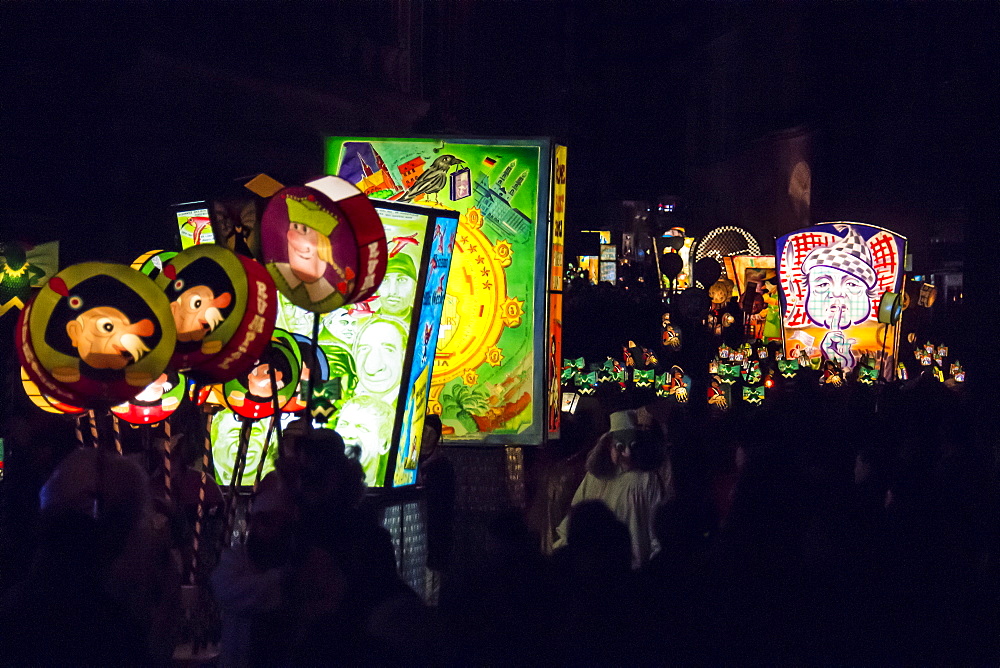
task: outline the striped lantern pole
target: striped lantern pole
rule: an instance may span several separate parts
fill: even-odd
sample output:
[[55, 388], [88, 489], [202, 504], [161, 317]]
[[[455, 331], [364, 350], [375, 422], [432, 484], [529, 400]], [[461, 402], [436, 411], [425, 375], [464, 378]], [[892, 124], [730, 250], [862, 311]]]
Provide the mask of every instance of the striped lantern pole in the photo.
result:
[[99, 440], [97, 422], [95, 410], [91, 409], [88, 412], [88, 417], [90, 421], [90, 430], [94, 448], [99, 448], [100, 443]]
[[197, 517], [194, 530], [191, 566], [189, 580], [190, 584], [195, 585], [199, 562], [199, 553], [205, 513], [205, 499], [208, 476], [211, 471], [211, 425], [213, 418], [213, 413], [206, 409], [205, 433], [197, 512]]
[[116, 449], [119, 455], [123, 454], [122, 440], [119, 420], [117, 416], [112, 413], [110, 413], [112, 421], [114, 440]]

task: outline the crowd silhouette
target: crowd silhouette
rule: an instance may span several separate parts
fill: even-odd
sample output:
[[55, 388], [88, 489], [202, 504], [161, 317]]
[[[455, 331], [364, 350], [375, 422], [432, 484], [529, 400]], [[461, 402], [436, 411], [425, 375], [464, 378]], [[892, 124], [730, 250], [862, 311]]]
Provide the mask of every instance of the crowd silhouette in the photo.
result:
[[[760, 406], [720, 412], [696, 401], [686, 405], [625, 395], [586, 397], [576, 415], [564, 415], [563, 436], [529, 456], [527, 508], [510, 507], [489, 520], [481, 546], [454, 545], [454, 488], [461, 471], [446, 463], [449, 447], [437, 448], [425, 480], [433, 505], [432, 587], [415, 592], [400, 578], [390, 537], [366, 497], [362, 471], [335, 431], [287, 432], [277, 469], [261, 481], [248, 512], [246, 538], [224, 549], [207, 582], [221, 619], [219, 666], [346, 664], [563, 665], [824, 663], [861, 664], [991, 663], [997, 660], [997, 533], [993, 445], [979, 433], [974, 402], [927, 376], [896, 385], [828, 387], [807, 374]], [[7, 665], [168, 665], [182, 622], [178, 597], [193, 517], [184, 493], [172, 508], [157, 491], [164, 472], [108, 450], [77, 447], [71, 431], [33, 431], [29, 424], [20, 436], [40, 445], [4, 495], [0, 663]], [[652, 548], [636, 559], [636, 528], [622, 522], [621, 502], [578, 493], [606, 461], [598, 455], [616, 442], [611, 413], [628, 402], [649, 404], [635, 412], [648, 436], [631, 442], [652, 452], [642, 467], [663, 486], [646, 521]]]

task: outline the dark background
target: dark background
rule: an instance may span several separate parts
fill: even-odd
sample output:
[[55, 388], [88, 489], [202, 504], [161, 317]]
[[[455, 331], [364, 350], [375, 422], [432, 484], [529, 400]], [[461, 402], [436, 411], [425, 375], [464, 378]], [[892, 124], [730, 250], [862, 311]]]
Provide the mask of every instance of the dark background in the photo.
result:
[[[362, 2], [5, 3], [0, 11], [2, 61], [0, 238], [62, 242], [62, 264], [94, 259], [128, 262], [145, 250], [174, 245], [175, 226], [169, 204], [222, 194], [262, 171], [290, 184], [321, 173], [323, 135], [390, 135], [553, 136], [569, 145], [567, 256], [597, 250], [584, 229], [622, 229], [623, 201], [654, 202], [666, 195], [679, 198], [678, 218], [696, 236], [719, 224], [738, 224], [756, 233], [767, 253], [774, 237], [808, 223], [851, 219], [883, 226], [907, 235], [918, 273], [947, 264], [964, 272], [964, 321], [954, 327], [970, 349], [997, 312], [993, 249], [998, 245], [996, 193], [997, 4], [993, 3], [803, 3], [501, 2], [489, 0], [373, 0]], [[788, 205], [788, 166], [800, 159], [811, 169], [811, 207], [794, 213]]]

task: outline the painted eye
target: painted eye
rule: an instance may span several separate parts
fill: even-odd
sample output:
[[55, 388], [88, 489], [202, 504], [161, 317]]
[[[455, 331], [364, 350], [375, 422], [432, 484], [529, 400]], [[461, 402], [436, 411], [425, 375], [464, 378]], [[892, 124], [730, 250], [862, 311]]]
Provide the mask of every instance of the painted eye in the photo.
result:
[[197, 310], [201, 308], [203, 302], [201, 297], [194, 296], [190, 301], [190, 305], [193, 310]]
[[112, 332], [114, 329], [114, 323], [110, 319], [106, 318], [101, 318], [97, 320], [97, 325], [98, 329], [108, 333]]

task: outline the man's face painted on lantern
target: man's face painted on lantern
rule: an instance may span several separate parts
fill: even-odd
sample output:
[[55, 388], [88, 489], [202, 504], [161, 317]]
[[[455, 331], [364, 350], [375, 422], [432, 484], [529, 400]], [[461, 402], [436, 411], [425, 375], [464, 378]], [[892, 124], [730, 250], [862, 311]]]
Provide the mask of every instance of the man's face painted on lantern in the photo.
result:
[[289, 266], [294, 275], [304, 282], [311, 283], [320, 279], [326, 271], [328, 264], [319, 257], [319, 232], [303, 223], [291, 222], [287, 234]]
[[869, 317], [871, 310], [871, 302], [864, 282], [852, 274], [836, 268], [824, 266], [817, 266], [810, 270], [806, 277], [808, 291], [806, 305], [807, 314], [815, 322], [828, 329], [835, 330], [842, 330], [865, 321]]
[[154, 325], [149, 319], [143, 319], [133, 324], [126, 315], [116, 308], [102, 306], [89, 309], [66, 324], [66, 331], [81, 360], [93, 368], [102, 368], [119, 370], [138, 359], [149, 350], [140, 337], [148, 337], [154, 334]]

